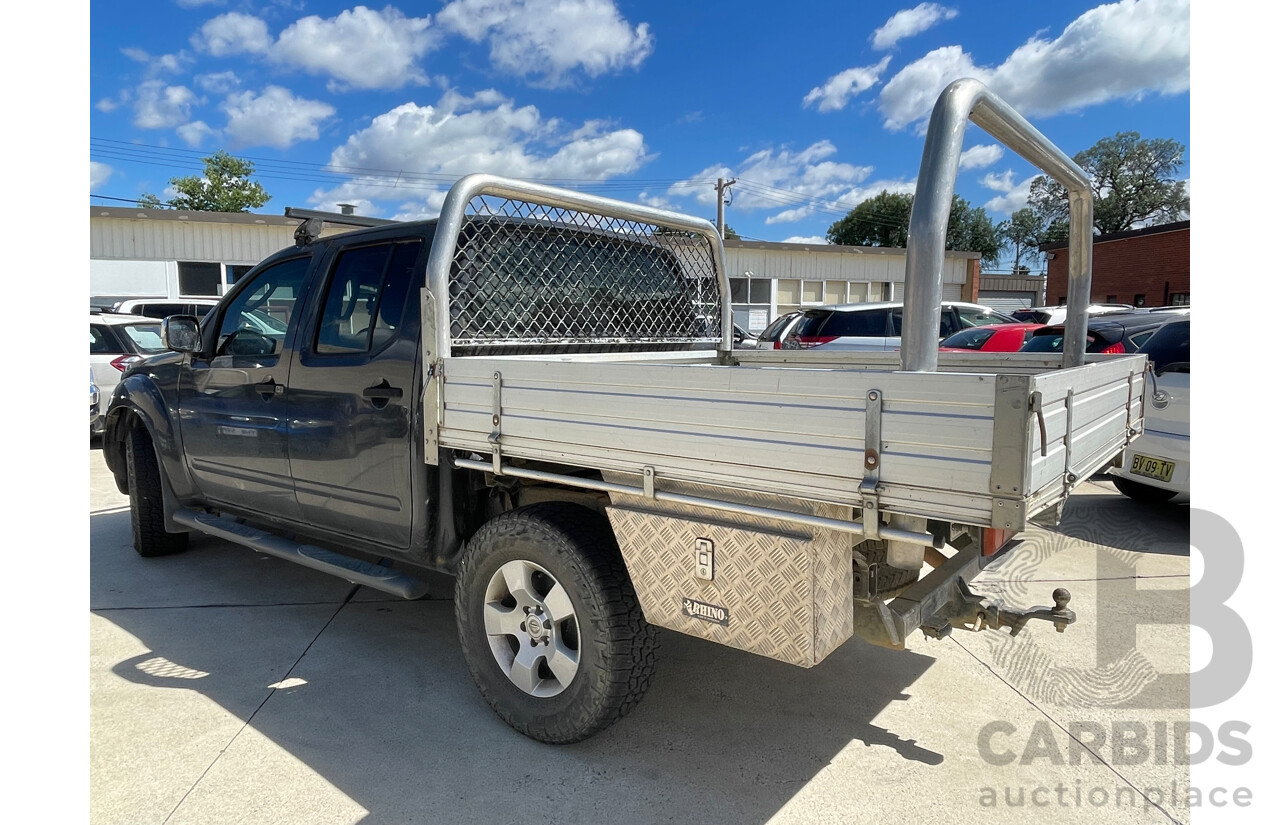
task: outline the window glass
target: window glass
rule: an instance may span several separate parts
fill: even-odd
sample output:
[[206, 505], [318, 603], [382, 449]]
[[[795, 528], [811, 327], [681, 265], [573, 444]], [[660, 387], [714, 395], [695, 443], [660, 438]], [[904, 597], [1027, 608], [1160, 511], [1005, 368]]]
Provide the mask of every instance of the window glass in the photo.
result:
[[826, 281], [824, 284], [824, 299], [825, 303], [833, 305], [846, 303], [846, 296], [847, 282], [839, 281]]
[[792, 320], [792, 314], [786, 314], [779, 317], [769, 324], [759, 336], [759, 340], [764, 341], [771, 341], [778, 340], [779, 336], [783, 330]]
[[113, 351], [113, 345], [111, 342], [109, 333], [103, 327], [91, 325], [90, 332], [90, 354], [111, 354]]
[[[939, 338], [945, 338], [959, 331], [957, 324], [949, 308], [944, 307], [941, 312], [939, 324]], [[891, 330], [890, 335], [897, 337], [902, 336], [903, 321], [901, 308], [894, 308], [891, 313]]]
[[326, 291], [323, 311], [317, 336], [316, 353], [323, 354], [366, 352], [379, 348], [394, 338], [401, 321], [414, 273], [414, 264], [422, 242], [416, 241], [409, 243], [385, 244], [348, 250], [339, 255]]
[[963, 328], [986, 325], [999, 322], [1000, 318], [994, 316], [990, 311], [964, 307], [953, 307], [960, 318], [960, 326]]
[[381, 298], [378, 304], [377, 317], [373, 334], [372, 348], [376, 350], [395, 337], [402, 323], [404, 312], [412, 289], [415, 285], [415, 263], [422, 245], [420, 240], [408, 243], [400, 243], [395, 246], [383, 285]]
[[178, 270], [179, 290], [181, 295], [219, 295], [221, 290], [222, 268], [221, 263], [193, 262], [181, 262], [177, 264]]
[[337, 259], [326, 293], [315, 349], [317, 353], [326, 354], [361, 352], [369, 350], [370, 334], [380, 287], [392, 248], [388, 244], [345, 250]]
[[747, 278], [730, 278], [730, 285], [731, 301], [737, 303], [748, 302], [749, 288]]
[[[278, 355], [282, 350], [286, 326], [310, 264], [310, 256], [280, 262], [258, 272], [246, 289], [237, 294], [226, 309], [219, 328], [217, 353], [221, 355]], [[264, 315], [278, 322], [278, 328], [265, 329], [261, 319]]]
[[823, 284], [819, 281], [804, 281], [802, 284], [802, 303], [820, 303], [822, 300], [822, 292]]
[[956, 333], [946, 338], [941, 345], [946, 347], [979, 350], [996, 332], [992, 329], [970, 328]]
[[131, 343], [134, 351], [146, 354], [162, 352], [165, 348], [161, 341], [160, 330], [160, 325], [155, 323], [121, 324], [116, 328], [124, 334]]
[[226, 264], [226, 276], [228, 284], [235, 284], [237, 281], [251, 270], [253, 265], [233, 264]]
[[790, 304], [792, 305], [800, 303], [800, 281], [796, 279], [779, 279], [777, 283], [777, 299], [779, 304]]
[[1190, 320], [1167, 323], [1150, 336], [1138, 351], [1148, 355], [1155, 370], [1159, 372], [1174, 364], [1175, 371], [1190, 372]]
[[889, 314], [887, 310], [869, 310], [865, 311], [837, 312], [833, 313], [831, 318], [821, 331], [821, 336], [844, 337], [886, 337], [886, 325]]
[[750, 285], [750, 303], [767, 304], [771, 301], [771, 280], [756, 278], [751, 280]]
[[1154, 329], [1137, 333], [1130, 337], [1129, 342], [1135, 349], [1142, 346], [1151, 338], [1154, 333]]
[[939, 336], [942, 338], [948, 337], [966, 326], [971, 326], [958, 321], [955, 314], [952, 309], [944, 306], [940, 314], [939, 331]]
[[860, 302], [864, 302], [868, 300], [868, 284], [864, 283], [849, 283], [849, 288], [848, 299], [850, 303]]

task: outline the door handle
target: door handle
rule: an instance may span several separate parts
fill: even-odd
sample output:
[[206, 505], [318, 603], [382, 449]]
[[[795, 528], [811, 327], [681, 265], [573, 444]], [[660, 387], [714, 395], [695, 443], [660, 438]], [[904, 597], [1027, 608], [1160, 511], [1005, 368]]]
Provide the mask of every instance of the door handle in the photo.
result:
[[385, 378], [377, 384], [363, 389], [362, 396], [370, 401], [374, 407], [380, 409], [386, 406], [390, 400], [403, 398], [403, 392], [400, 388], [391, 386], [387, 380]]
[[284, 394], [285, 389], [284, 385], [275, 382], [271, 376], [267, 376], [264, 380], [254, 385], [255, 390], [265, 401], [269, 401], [275, 396]]

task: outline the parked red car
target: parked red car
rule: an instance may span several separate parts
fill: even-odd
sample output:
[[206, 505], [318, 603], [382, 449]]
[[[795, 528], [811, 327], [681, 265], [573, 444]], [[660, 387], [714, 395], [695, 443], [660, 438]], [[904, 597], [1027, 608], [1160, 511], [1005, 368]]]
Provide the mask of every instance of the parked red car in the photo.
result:
[[994, 352], [1018, 352], [1036, 331], [1046, 325], [1038, 323], [1018, 323], [977, 326], [962, 330], [943, 340], [939, 347], [939, 352], [958, 352], [971, 351]]

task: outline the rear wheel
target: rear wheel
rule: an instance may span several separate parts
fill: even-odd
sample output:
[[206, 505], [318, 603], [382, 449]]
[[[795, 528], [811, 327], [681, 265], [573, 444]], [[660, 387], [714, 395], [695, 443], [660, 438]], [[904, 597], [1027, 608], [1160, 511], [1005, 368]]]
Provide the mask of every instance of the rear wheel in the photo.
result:
[[1111, 480], [1119, 492], [1134, 500], [1149, 503], [1161, 503], [1170, 501], [1177, 495], [1176, 491], [1156, 487], [1133, 481], [1129, 479], [1117, 476], [1112, 476]]
[[646, 693], [655, 664], [657, 631], [645, 621], [606, 518], [580, 505], [553, 502], [534, 505], [502, 514], [484, 525], [471, 540], [459, 563], [455, 607], [463, 653], [480, 692], [502, 719], [521, 733], [540, 741], [559, 744], [583, 740], [626, 715]]
[[171, 533], [166, 530], [159, 463], [149, 435], [144, 427], [136, 426], [130, 430], [126, 440], [126, 465], [128, 476], [132, 530], [135, 550], [143, 557], [153, 557], [179, 552], [187, 547], [188, 533]]

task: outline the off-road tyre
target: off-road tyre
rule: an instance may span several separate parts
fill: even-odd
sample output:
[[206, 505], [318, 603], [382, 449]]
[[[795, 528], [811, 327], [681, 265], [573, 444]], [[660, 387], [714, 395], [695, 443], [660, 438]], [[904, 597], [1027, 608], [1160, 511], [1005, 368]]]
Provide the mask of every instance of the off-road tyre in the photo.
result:
[[171, 533], [166, 530], [159, 463], [150, 438], [144, 427], [136, 426], [130, 430], [126, 439], [126, 465], [128, 477], [133, 544], [137, 553], [144, 557], [157, 557], [182, 551], [188, 546], [188, 533]]
[[866, 540], [856, 545], [855, 550], [864, 554], [868, 563], [877, 565], [877, 578], [878, 590], [885, 593], [900, 589], [919, 580], [921, 569], [906, 569], [894, 567], [887, 563], [887, 543], [883, 540]]
[[[580, 741], [608, 727], [631, 711], [647, 691], [655, 665], [659, 632], [645, 621], [609, 523], [603, 515], [582, 505], [547, 501], [503, 513], [482, 526], [468, 542], [458, 564], [454, 609], [464, 658], [481, 694], [502, 719], [522, 734], [544, 743], [565, 744]], [[488, 634], [485, 621], [486, 601], [501, 607], [492, 594], [495, 586], [502, 590], [501, 570], [536, 568], [562, 587], [572, 603], [578, 660], [573, 674], [563, 686], [557, 678], [542, 682], [560, 690], [551, 696], [538, 696], [517, 685], [500, 663], [494, 646], [505, 643], [513, 653], [524, 642], [536, 651], [537, 643], [512, 635]], [[568, 628], [558, 626], [567, 642]]]

